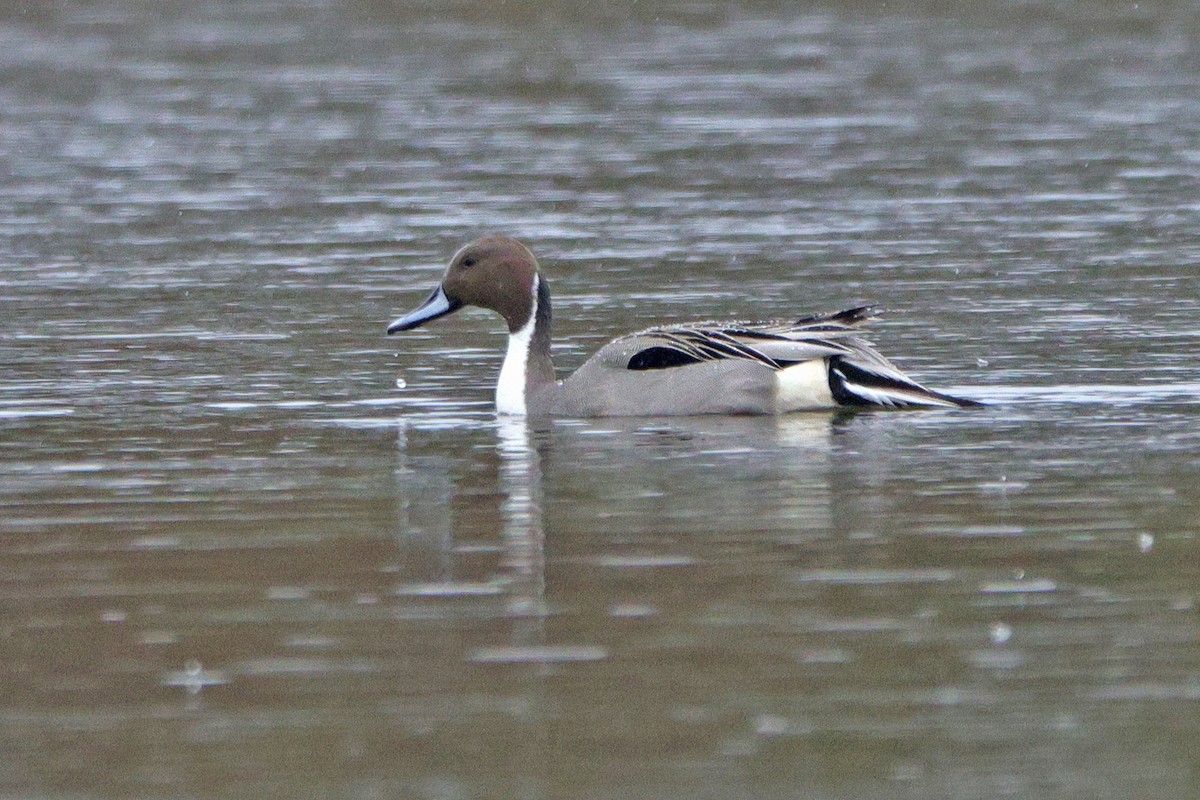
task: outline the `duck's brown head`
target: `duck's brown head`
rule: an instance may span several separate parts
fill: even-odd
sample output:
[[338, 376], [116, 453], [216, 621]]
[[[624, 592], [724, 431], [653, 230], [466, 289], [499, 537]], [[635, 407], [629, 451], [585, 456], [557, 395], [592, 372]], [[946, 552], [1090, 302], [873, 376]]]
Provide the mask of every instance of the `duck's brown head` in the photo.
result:
[[511, 333], [519, 330], [528, 322], [533, 312], [538, 264], [530, 250], [512, 237], [495, 235], [475, 240], [460, 249], [451, 260], [440, 284], [420, 306], [387, 327], [387, 334], [413, 329], [439, 317], [452, 313], [466, 304], [495, 310], [504, 317]]

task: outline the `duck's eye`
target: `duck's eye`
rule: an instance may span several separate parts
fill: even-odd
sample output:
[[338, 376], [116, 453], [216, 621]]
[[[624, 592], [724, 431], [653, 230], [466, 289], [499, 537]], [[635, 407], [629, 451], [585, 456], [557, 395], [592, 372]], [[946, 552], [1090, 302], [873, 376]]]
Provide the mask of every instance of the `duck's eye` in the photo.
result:
[[462, 267], [471, 267], [475, 265], [476, 261], [474, 258], [466, 258], [462, 263]]

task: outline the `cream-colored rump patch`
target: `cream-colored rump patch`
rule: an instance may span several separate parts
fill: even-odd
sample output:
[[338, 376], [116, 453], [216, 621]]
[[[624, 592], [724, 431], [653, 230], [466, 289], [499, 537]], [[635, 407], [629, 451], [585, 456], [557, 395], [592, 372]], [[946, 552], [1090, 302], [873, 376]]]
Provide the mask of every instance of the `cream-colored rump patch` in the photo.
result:
[[823, 359], [813, 359], [786, 368], [775, 373], [776, 381], [776, 413], [794, 411], [832, 408], [837, 406], [829, 387], [827, 362]]

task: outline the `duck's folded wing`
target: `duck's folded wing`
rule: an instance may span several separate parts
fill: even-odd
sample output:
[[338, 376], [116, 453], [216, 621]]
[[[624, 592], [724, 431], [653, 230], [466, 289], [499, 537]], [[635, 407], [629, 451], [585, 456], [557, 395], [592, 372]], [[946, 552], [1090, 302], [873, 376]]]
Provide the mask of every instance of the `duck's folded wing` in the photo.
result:
[[666, 369], [715, 360], [738, 359], [757, 362], [773, 369], [782, 369], [796, 363], [851, 352], [847, 345], [830, 339], [813, 337], [797, 338], [782, 336], [746, 335], [746, 331], [727, 327], [718, 328], [682, 327], [654, 329], [628, 336], [614, 342], [626, 359], [625, 368], [632, 370]]
[[720, 359], [741, 359], [758, 362], [773, 369], [782, 369], [801, 362], [838, 355], [848, 355], [860, 349], [870, 350], [870, 345], [858, 336], [862, 325], [873, 318], [870, 307], [864, 306], [832, 314], [825, 314], [802, 318], [793, 322], [770, 321], [766, 322], [701, 322], [649, 329], [614, 341], [613, 345], [626, 361], [625, 368], [633, 370], [666, 369]]

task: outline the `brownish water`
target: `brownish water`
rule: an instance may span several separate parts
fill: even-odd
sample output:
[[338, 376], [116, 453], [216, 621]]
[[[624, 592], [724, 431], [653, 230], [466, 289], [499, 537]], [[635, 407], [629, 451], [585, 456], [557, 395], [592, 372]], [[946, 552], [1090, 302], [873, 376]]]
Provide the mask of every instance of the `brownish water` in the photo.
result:
[[[914, 4], [584, 4], [174, 3], [103, 1], [13, 4], [0, 13], [0, 789], [3, 797], [704, 798], [1120, 798], [1200, 796], [1200, 645], [1197, 641], [1200, 272], [1200, 27], [1186, 5], [1002, 3], [935, 12]], [[392, 340], [382, 328], [425, 295], [456, 246], [484, 230], [518, 234], [540, 255], [555, 296], [558, 366], [571, 369], [606, 338], [656, 322], [723, 316], [788, 316], [876, 301], [890, 310], [872, 338], [919, 380], [993, 403], [979, 412], [812, 414], [779, 419], [564, 421], [533, 430], [492, 416], [491, 392], [505, 340], [495, 319], [474, 310]]]

